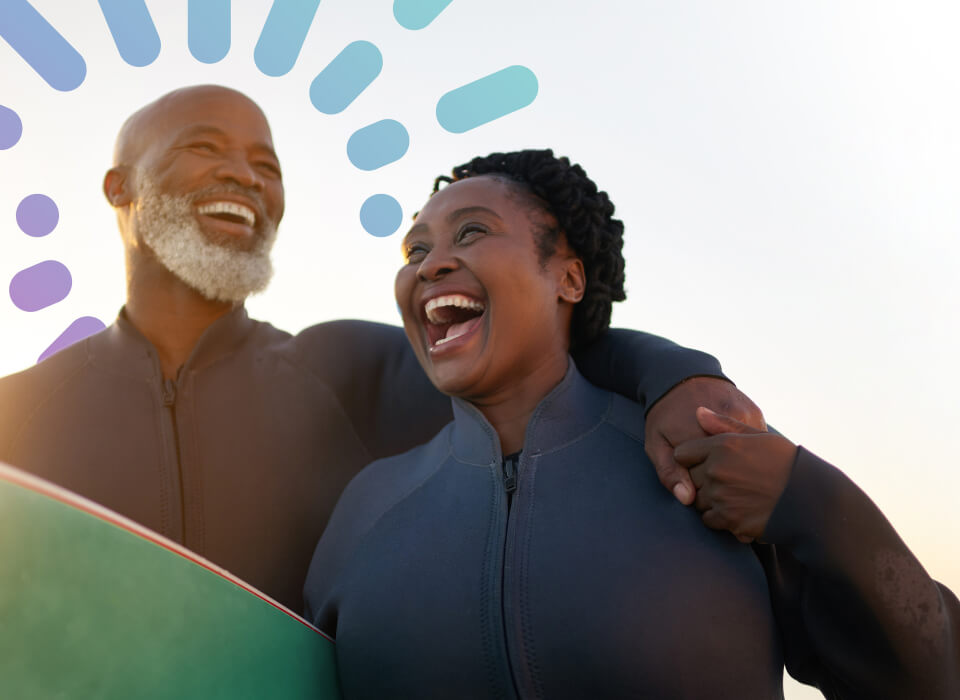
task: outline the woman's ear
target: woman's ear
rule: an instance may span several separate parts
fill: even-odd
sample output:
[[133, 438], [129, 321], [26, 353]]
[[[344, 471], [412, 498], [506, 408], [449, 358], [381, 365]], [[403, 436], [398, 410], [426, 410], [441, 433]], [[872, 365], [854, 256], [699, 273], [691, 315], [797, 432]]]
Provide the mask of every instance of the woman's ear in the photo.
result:
[[584, 296], [586, 283], [584, 267], [582, 261], [572, 254], [563, 260], [558, 295], [560, 300], [573, 304], [579, 303]]

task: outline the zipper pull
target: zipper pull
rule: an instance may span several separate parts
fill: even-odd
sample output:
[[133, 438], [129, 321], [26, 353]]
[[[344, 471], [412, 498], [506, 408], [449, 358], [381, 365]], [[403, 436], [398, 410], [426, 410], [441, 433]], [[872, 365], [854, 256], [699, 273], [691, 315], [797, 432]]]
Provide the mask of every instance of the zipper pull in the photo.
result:
[[517, 485], [516, 468], [517, 456], [508, 456], [503, 460], [504, 482], [505, 490], [507, 494], [512, 494], [516, 489]]
[[176, 396], [176, 387], [175, 382], [171, 379], [164, 379], [162, 398], [163, 405], [168, 407], [174, 405]]

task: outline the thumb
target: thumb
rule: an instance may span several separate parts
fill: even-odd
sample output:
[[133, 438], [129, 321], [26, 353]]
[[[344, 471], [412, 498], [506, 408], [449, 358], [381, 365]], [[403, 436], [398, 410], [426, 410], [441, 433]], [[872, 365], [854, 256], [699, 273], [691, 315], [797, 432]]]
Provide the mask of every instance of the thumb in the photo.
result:
[[712, 435], [723, 433], [755, 434], [766, 432], [752, 427], [735, 419], [725, 415], [719, 414], [704, 406], [699, 406], [696, 411], [696, 417], [701, 427], [707, 434]]

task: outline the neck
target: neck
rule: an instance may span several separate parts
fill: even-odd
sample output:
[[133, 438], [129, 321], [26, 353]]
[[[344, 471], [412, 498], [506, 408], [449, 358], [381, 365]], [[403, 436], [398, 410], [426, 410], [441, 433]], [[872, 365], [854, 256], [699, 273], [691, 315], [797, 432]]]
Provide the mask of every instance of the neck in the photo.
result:
[[481, 412], [497, 432], [500, 442], [502, 455], [512, 454], [522, 449], [529, 420], [540, 401], [563, 380], [568, 367], [568, 355], [564, 350], [544, 358], [533, 367], [523, 371], [521, 376], [515, 376], [512, 381], [506, 381], [503, 388], [489, 396], [469, 399]]
[[238, 304], [207, 300], [195, 290], [189, 287], [155, 261], [145, 264], [142, 260], [133, 265], [128, 257], [127, 300], [125, 307], [127, 318], [157, 350], [164, 378], [175, 378], [180, 368], [187, 360], [200, 337], [211, 324], [234, 308]]

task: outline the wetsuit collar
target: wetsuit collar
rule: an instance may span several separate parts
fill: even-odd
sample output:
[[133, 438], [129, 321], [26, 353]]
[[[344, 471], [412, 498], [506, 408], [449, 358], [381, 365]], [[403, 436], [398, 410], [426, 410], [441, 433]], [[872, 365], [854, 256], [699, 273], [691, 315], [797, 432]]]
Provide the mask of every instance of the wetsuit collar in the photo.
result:
[[[126, 317], [125, 307], [120, 310], [116, 322], [102, 332], [90, 337], [92, 361], [109, 361], [108, 371], [137, 377], [150, 376], [154, 367], [159, 367], [155, 348]], [[256, 322], [250, 319], [243, 305], [239, 305], [210, 325], [200, 337], [183, 368], [200, 369], [235, 351], [256, 326]]]
[[[527, 427], [523, 448], [523, 454], [535, 456], [557, 449], [577, 439], [600, 423], [609, 409], [610, 395], [587, 382], [580, 374], [570, 358], [565, 376], [539, 403], [533, 413]], [[458, 460], [480, 465], [499, 464], [502, 459], [498, 435], [492, 426], [477, 408], [465, 400], [453, 398], [454, 425], [452, 435], [452, 447]]]

